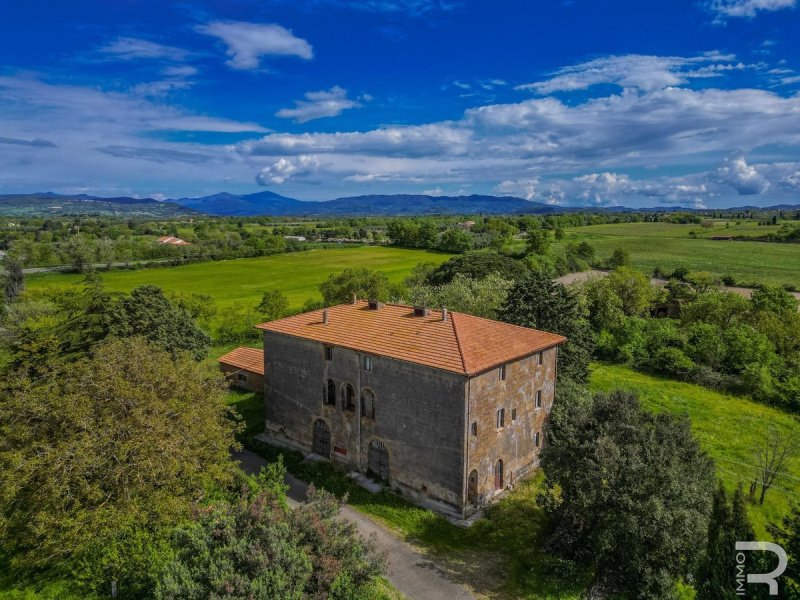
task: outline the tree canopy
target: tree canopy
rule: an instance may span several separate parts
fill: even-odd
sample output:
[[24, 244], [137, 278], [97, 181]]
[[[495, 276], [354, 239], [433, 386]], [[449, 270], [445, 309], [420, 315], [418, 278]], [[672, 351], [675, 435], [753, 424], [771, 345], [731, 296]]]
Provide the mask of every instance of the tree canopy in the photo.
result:
[[319, 286], [326, 306], [351, 302], [354, 293], [360, 299], [371, 299], [385, 301], [389, 299], [391, 294], [391, 286], [385, 274], [365, 268], [348, 268], [339, 273], [330, 275], [328, 279]]
[[473, 279], [480, 280], [491, 274], [495, 274], [506, 280], [515, 280], [523, 276], [527, 270], [524, 264], [514, 259], [490, 250], [482, 250], [468, 252], [452, 258], [445, 262], [428, 274], [427, 283], [431, 285], [442, 285], [450, 282], [459, 274]]

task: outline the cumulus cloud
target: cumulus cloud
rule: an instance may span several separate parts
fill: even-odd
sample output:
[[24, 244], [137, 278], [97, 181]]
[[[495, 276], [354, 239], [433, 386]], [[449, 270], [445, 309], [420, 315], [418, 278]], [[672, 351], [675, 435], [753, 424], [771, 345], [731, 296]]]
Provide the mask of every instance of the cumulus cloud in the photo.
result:
[[265, 24], [231, 21], [215, 21], [195, 28], [198, 32], [218, 38], [227, 46], [227, 54], [230, 58], [226, 63], [232, 68], [242, 70], [250, 70], [259, 68], [262, 56], [293, 56], [308, 60], [313, 57], [313, 50], [311, 45], [304, 39], [297, 37], [289, 30], [277, 24]]
[[795, 7], [798, 0], [711, 0], [707, 5], [710, 10], [717, 14], [717, 20], [723, 20], [726, 18], [740, 18], [744, 17], [749, 18], [756, 16], [758, 12], [771, 12]]
[[689, 57], [639, 55], [635, 54], [603, 57], [559, 69], [548, 78], [542, 81], [520, 85], [516, 89], [533, 91], [545, 95], [553, 92], [583, 90], [598, 84], [614, 84], [623, 88], [650, 91], [686, 83], [691, 78], [720, 76], [725, 71], [745, 69], [744, 63], [733, 63], [734, 56], [711, 52], [699, 56]]
[[755, 195], [762, 194], [769, 189], [770, 183], [754, 166], [748, 165], [743, 155], [735, 155], [726, 159], [723, 165], [716, 170], [715, 175], [718, 181], [726, 184], [734, 188], [739, 195]]
[[355, 100], [347, 98], [347, 91], [338, 86], [334, 86], [329, 90], [311, 92], [305, 93], [305, 100], [295, 101], [295, 108], [283, 108], [275, 113], [276, 117], [291, 119], [298, 123], [304, 123], [316, 119], [341, 115], [344, 110], [361, 107], [360, 103]]
[[315, 156], [309, 156], [304, 155], [290, 158], [281, 158], [261, 170], [256, 179], [259, 185], [266, 186], [274, 184], [280, 185], [293, 178], [300, 177], [307, 177], [318, 172], [320, 168], [320, 160]]

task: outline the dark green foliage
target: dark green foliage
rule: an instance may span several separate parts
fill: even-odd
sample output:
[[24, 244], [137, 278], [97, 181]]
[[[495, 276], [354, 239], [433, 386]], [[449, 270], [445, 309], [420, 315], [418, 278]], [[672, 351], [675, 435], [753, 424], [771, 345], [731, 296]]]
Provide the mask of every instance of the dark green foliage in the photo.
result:
[[459, 274], [473, 279], [480, 280], [493, 273], [507, 280], [516, 280], [523, 276], [527, 270], [522, 262], [489, 250], [467, 252], [453, 258], [442, 264], [427, 275], [427, 284], [432, 285], [441, 285], [449, 283]]
[[319, 286], [320, 291], [323, 296], [325, 306], [352, 302], [353, 293], [360, 299], [367, 299], [385, 301], [389, 300], [392, 291], [389, 281], [385, 274], [365, 268], [348, 268], [340, 273], [330, 275], [328, 279]]
[[162, 600], [218, 598], [239, 599], [273, 599], [329, 598], [343, 600], [369, 599], [368, 585], [382, 570], [383, 560], [372, 547], [358, 536], [354, 525], [339, 518], [339, 501], [329, 493], [310, 488], [307, 502], [292, 510], [286, 505], [283, 464], [279, 461], [262, 470], [256, 489], [242, 488], [239, 499], [229, 502], [221, 502], [199, 512], [195, 523], [179, 529], [175, 535], [176, 557], [166, 569], [157, 586], [155, 597]]
[[787, 569], [780, 580], [781, 590], [787, 598], [800, 598], [800, 504], [795, 504], [790, 513], [785, 516], [779, 524], [772, 524], [767, 528], [778, 544], [786, 551], [788, 559]]
[[549, 232], [548, 230], [540, 227], [535, 227], [527, 230], [526, 247], [526, 252], [529, 254], [546, 255], [549, 250], [551, 242]]
[[280, 290], [269, 290], [264, 292], [261, 300], [256, 309], [259, 313], [266, 321], [270, 321], [278, 319], [287, 315], [289, 308], [289, 302], [285, 295]]
[[24, 284], [23, 261], [18, 257], [13, 254], [6, 254], [0, 265], [0, 278], [1, 292], [5, 302], [10, 302], [17, 298], [24, 290]]
[[509, 291], [507, 300], [499, 313], [500, 320], [514, 324], [544, 330], [566, 336], [569, 340], [559, 349], [558, 378], [569, 378], [584, 384], [588, 378], [588, 366], [594, 346], [594, 336], [587, 318], [586, 310], [577, 292], [553, 281], [550, 277], [542, 273], [533, 271], [517, 280]]
[[190, 353], [196, 360], [201, 360], [207, 355], [210, 344], [210, 337], [196, 325], [189, 312], [171, 304], [159, 287], [152, 285], [143, 285], [132, 290], [130, 296], [122, 298], [115, 307], [112, 322], [110, 326], [110, 333], [118, 337], [142, 336], [151, 342], [172, 353], [183, 351]]
[[699, 549], [703, 547], [714, 484], [713, 462], [702, 452], [686, 418], [665, 414], [653, 414], [643, 409], [636, 395], [620, 391], [607, 394], [596, 394], [590, 402], [574, 394], [566, 409], [552, 423], [549, 440], [542, 453], [542, 464], [549, 488], [542, 498], [554, 522], [550, 545], [565, 555], [593, 568], [598, 586], [634, 599], [660, 599], [669, 597], [677, 581], [690, 572]]
[[474, 235], [460, 229], [447, 229], [442, 235], [438, 245], [438, 249], [444, 252], [457, 253], [463, 253], [469, 250], [473, 247]]
[[612, 256], [608, 259], [607, 264], [608, 268], [613, 269], [620, 267], [626, 267], [630, 265], [630, 256], [628, 251], [621, 249], [616, 249], [612, 254]]

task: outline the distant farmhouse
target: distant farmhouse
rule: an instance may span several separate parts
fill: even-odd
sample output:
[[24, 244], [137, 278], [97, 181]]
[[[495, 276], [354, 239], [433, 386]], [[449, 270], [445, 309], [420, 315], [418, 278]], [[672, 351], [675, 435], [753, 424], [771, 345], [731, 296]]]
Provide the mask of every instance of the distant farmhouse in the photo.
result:
[[191, 245], [191, 243], [184, 240], [180, 238], [171, 236], [162, 236], [156, 240], [157, 243], [170, 245], [181, 246]]
[[263, 332], [263, 370], [259, 372], [250, 358], [235, 351], [220, 359], [223, 370], [235, 377], [263, 377], [266, 408], [266, 436], [271, 442], [320, 455], [381, 480], [419, 501], [463, 518], [501, 494], [538, 466], [544, 428], [554, 400], [558, 347], [566, 340], [562, 336], [459, 313], [369, 301], [357, 301], [257, 325]]

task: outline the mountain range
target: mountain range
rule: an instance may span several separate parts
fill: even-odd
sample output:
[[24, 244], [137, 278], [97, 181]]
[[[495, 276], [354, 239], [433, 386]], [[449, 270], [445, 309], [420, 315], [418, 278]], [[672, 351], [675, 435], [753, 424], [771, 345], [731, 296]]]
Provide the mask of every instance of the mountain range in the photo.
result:
[[[694, 209], [675, 206], [640, 209], [626, 207], [588, 208], [554, 206], [511, 196], [472, 195], [466, 196], [439, 196], [402, 194], [343, 197], [325, 201], [302, 201], [269, 191], [238, 195], [223, 192], [209, 196], [161, 201], [150, 198], [115, 197], [105, 198], [82, 194], [66, 195], [52, 193], [14, 194], [0, 195], [0, 215], [24, 215], [28, 216], [86, 214], [168, 217], [203, 214], [218, 216], [286, 216], [309, 217], [368, 216], [545, 214], [549, 213], [582, 211], [601, 212], [627, 212], [643, 210], [659, 212], [690, 211]], [[760, 210], [795, 210], [800, 207], [784, 204]], [[748, 206], [728, 210], [759, 210]]]

